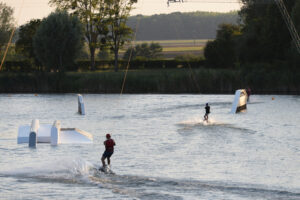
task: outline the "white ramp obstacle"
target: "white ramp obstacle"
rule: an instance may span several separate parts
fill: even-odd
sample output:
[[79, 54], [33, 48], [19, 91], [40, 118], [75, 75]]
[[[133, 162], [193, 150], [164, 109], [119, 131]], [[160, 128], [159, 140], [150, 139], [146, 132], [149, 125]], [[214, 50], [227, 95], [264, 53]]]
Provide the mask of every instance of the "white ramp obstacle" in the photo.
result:
[[17, 143], [20, 144], [24, 143], [28, 143], [30, 147], [35, 147], [37, 143], [49, 143], [54, 146], [61, 144], [72, 144], [93, 143], [93, 136], [89, 133], [79, 129], [75, 128], [61, 128], [60, 121], [54, 121], [53, 125], [49, 124], [39, 124], [39, 120], [33, 120], [31, 126], [27, 125], [19, 126], [18, 133]]
[[66, 144], [79, 143], [91, 143], [91, 142], [93, 139], [91, 134], [82, 130], [75, 128], [61, 128], [60, 131], [61, 131], [60, 138], [60, 143]]
[[82, 114], [80, 115], [85, 115], [85, 109], [82, 95], [78, 94], [78, 113]]
[[234, 100], [232, 104], [232, 106], [231, 113], [235, 114], [236, 113], [244, 111], [247, 109], [247, 94], [245, 89], [238, 89], [240, 90], [236, 90]]

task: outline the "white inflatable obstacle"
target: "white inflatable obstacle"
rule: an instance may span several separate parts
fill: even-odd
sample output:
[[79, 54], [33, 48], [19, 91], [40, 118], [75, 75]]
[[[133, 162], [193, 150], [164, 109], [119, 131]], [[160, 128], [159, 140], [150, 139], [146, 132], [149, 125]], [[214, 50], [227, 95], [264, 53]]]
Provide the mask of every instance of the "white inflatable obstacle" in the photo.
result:
[[89, 133], [76, 128], [61, 128], [60, 121], [55, 121], [53, 125], [47, 124], [39, 124], [39, 120], [36, 119], [32, 121], [31, 126], [27, 125], [20, 126], [18, 130], [18, 134], [17, 143], [19, 144], [24, 143], [28, 143], [30, 147], [35, 147], [37, 143], [51, 143], [51, 145], [64, 144], [69, 144], [92, 143], [93, 139], [92, 135]]
[[234, 100], [232, 104], [231, 114], [232, 113], [236, 113], [244, 111], [247, 109], [247, 94], [245, 89], [238, 89], [240, 90], [236, 90]]
[[80, 115], [85, 115], [85, 109], [82, 95], [78, 94], [78, 113], [82, 114]]
[[50, 139], [51, 145], [55, 146], [60, 143], [61, 143], [61, 138], [60, 140], [61, 133], [60, 135], [61, 128], [60, 121], [54, 121], [54, 123], [52, 127], [51, 128], [51, 137]]
[[35, 119], [37, 120], [32, 120], [32, 123], [30, 128], [29, 139], [29, 143], [28, 141], [29, 147], [35, 148], [36, 147], [37, 139], [37, 132], [39, 128], [39, 120]]

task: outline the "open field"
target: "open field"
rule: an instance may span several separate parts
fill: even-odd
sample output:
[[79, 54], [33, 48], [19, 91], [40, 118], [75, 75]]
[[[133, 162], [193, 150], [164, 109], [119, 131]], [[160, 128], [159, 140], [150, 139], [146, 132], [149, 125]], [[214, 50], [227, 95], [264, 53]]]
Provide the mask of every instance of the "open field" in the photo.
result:
[[163, 52], [176, 52], [181, 51], [179, 52], [192, 51], [202, 51], [204, 48], [204, 46], [190, 46], [188, 47], [165, 47], [163, 48]]
[[[208, 40], [198, 39], [194, 39], [196, 40], [169, 40], [139, 41], [134, 41], [130, 44], [126, 44], [120, 51], [119, 54], [122, 59], [123, 55], [127, 49], [131, 45], [135, 45], [145, 43], [152, 43], [150, 42], [158, 43], [163, 47], [163, 51], [162, 53], [163, 57], [167, 59], [171, 59], [177, 56], [188, 54], [200, 56], [204, 56], [203, 55], [204, 48]], [[15, 51], [11, 47], [6, 59], [8, 60], [12, 60], [21, 59], [24, 57], [20, 55], [16, 55]], [[83, 52], [87, 55], [86, 59], [88, 59], [89, 52], [87, 43], [86, 45], [85, 43], [83, 50], [84, 48]], [[3, 51], [0, 51], [2, 54], [0, 54], [0, 59], [3, 55]], [[97, 48], [96, 52], [96, 56], [99, 52]], [[113, 55], [110, 55], [111, 58], [113, 58]]]
[[209, 39], [194, 39], [196, 40], [190, 39], [192, 40], [156, 40], [150, 41], [152, 40], [139, 41], [135, 41], [135, 44], [148, 43], [155, 42], [153, 43], [158, 43], [163, 46], [194, 46], [205, 45], [208, 40]]
[[162, 53], [165, 58], [174, 58], [174, 57], [186, 54], [190, 54], [194, 55], [203, 56], [203, 51], [206, 44], [208, 40], [198, 39], [194, 39], [196, 40], [168, 40], [142, 41], [135, 41], [132, 43], [125, 46], [123, 50], [120, 51], [120, 55], [123, 56], [123, 54], [130, 45], [134, 45], [145, 43], [159, 43], [163, 48], [163, 53]]

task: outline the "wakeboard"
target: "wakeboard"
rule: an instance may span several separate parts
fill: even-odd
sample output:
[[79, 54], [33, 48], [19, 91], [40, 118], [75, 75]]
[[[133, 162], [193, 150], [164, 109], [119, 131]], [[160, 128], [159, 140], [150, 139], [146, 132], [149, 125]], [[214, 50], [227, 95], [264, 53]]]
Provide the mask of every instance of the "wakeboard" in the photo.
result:
[[100, 167], [98, 170], [106, 174], [115, 174], [110, 168], [109, 166], [104, 166], [106, 167]]

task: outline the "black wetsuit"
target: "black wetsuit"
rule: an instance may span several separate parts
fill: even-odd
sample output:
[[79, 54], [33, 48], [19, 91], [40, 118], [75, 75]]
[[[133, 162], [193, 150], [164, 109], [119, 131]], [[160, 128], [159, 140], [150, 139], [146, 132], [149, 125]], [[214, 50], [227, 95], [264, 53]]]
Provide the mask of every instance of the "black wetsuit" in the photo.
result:
[[210, 112], [210, 106], [206, 105], [205, 108], [206, 112], [204, 116], [204, 120], [208, 121], [208, 115]]
[[210, 106], [207, 106], [205, 107], [206, 113], [204, 114], [208, 115], [210, 112]]

